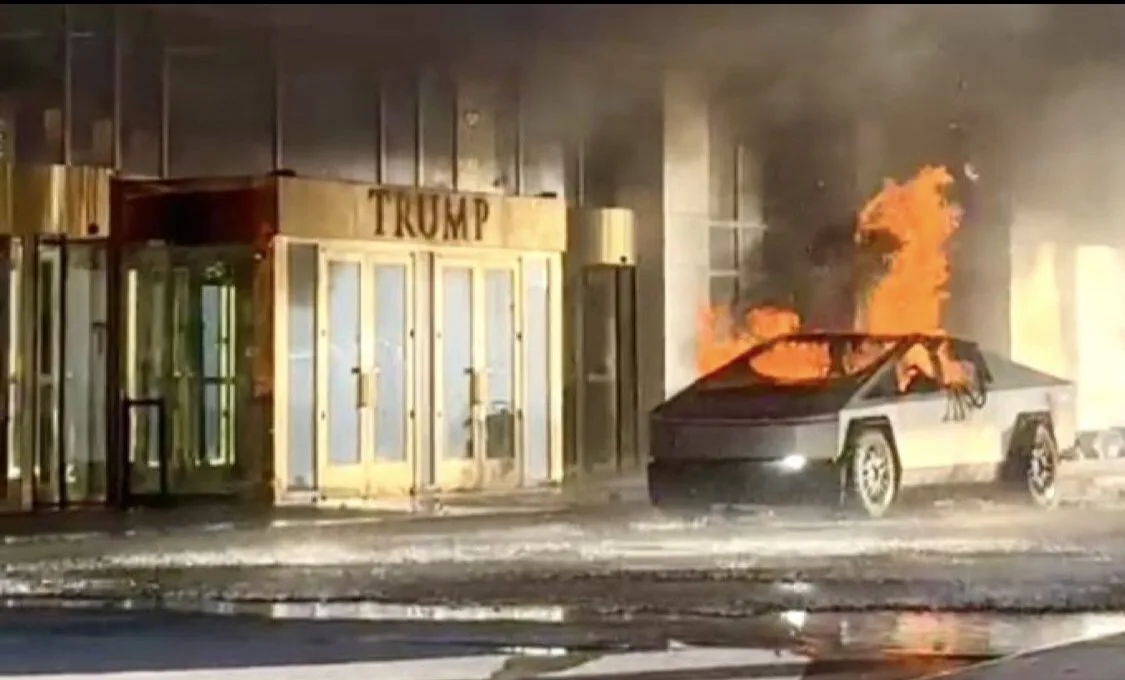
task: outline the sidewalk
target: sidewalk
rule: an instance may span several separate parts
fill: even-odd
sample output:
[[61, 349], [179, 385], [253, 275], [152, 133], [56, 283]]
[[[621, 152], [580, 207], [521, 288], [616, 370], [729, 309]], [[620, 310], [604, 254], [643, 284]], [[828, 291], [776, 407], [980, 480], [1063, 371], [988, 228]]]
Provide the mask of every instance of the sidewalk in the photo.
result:
[[985, 663], [960, 672], [934, 676], [932, 680], [1023, 680], [1119, 680], [1125, 676], [1125, 636], [1114, 635], [1108, 637], [1089, 640], [1032, 652]]
[[187, 531], [257, 530], [309, 526], [329, 526], [397, 521], [437, 520], [476, 516], [498, 517], [533, 514], [541, 515], [600, 513], [607, 507], [625, 505], [638, 506], [647, 504], [647, 492], [643, 478], [629, 477], [565, 489], [548, 488], [489, 493], [462, 493], [437, 495], [423, 499], [350, 503], [329, 501], [314, 505], [263, 507], [214, 503], [163, 509], [147, 508], [118, 511], [96, 508], [0, 515], [0, 544], [16, 544], [29, 542], [79, 540], [100, 537], [128, 537], [141, 534]]

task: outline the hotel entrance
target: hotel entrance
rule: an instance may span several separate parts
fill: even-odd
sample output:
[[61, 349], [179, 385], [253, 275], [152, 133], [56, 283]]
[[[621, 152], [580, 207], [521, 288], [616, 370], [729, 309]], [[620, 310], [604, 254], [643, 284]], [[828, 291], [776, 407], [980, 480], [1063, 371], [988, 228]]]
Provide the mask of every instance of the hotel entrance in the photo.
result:
[[406, 495], [414, 488], [416, 423], [414, 401], [414, 255], [410, 253], [379, 252], [355, 248], [327, 247], [319, 249], [319, 272], [316, 356], [317, 427], [318, 449], [327, 453], [316, 460], [320, 492], [326, 495], [364, 497]]
[[5, 382], [0, 394], [0, 468], [5, 474], [5, 484], [0, 485], [0, 510], [22, 511], [37, 508], [59, 508], [104, 502], [107, 491], [107, 414], [106, 353], [110, 340], [107, 332], [108, 172], [96, 168], [4, 164], [0, 166], [0, 376]]
[[125, 499], [218, 495], [285, 503], [331, 503], [415, 498], [443, 492], [539, 486], [562, 480], [562, 257], [566, 236], [566, 205], [553, 199], [441, 193], [284, 177], [117, 183], [114, 281], [110, 325], [120, 331], [121, 343], [110, 346], [109, 365], [120, 367], [110, 439], [120, 471], [110, 475]]
[[249, 410], [250, 386], [247, 350], [252, 337], [251, 316], [254, 251], [244, 246], [177, 246], [150, 244], [130, 249], [124, 256], [122, 293], [125, 433], [128, 492], [131, 499], [234, 494], [245, 481], [246, 466], [240, 460], [239, 431]]
[[521, 482], [521, 455], [522, 401], [518, 396], [523, 366], [521, 360], [520, 267], [516, 258], [492, 257], [467, 258], [438, 256], [436, 263], [434, 358], [435, 387], [436, 485], [443, 490], [515, 487]]
[[12, 507], [60, 507], [104, 501], [106, 487], [105, 416], [106, 287], [105, 270], [106, 241], [99, 239], [69, 239], [59, 236], [45, 235], [18, 239], [4, 239], [3, 258], [4, 274], [0, 288], [0, 307], [7, 322], [1, 335], [6, 352], [0, 361], [8, 381], [3, 393], [6, 433], [2, 446], [7, 471], [6, 504]]
[[279, 499], [295, 502], [406, 499], [447, 492], [512, 489], [561, 482], [561, 254], [565, 246], [566, 212], [561, 200], [446, 194], [279, 177], [279, 233], [275, 240], [275, 466]]

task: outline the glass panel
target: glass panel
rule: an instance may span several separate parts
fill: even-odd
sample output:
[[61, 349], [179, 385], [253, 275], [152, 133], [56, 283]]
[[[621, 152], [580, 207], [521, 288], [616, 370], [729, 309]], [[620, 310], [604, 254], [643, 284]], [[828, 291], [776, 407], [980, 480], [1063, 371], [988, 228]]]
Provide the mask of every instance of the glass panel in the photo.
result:
[[[19, 242], [13, 239], [9, 250], [4, 254], [2, 275], [4, 288], [4, 318], [7, 324], [4, 336], [7, 343], [4, 349], [6, 356], [2, 377], [7, 380], [5, 422], [7, 481], [19, 480], [20, 475], [19, 443], [21, 434], [20, 420], [16, 417], [20, 412], [20, 396], [19, 383], [16, 379], [21, 345], [19, 331], [20, 288], [19, 284], [20, 250]], [[6, 483], [5, 491], [9, 490]]]
[[728, 306], [734, 303], [738, 297], [738, 276], [734, 274], [712, 275], [709, 282], [709, 291], [710, 305], [714, 307]]
[[72, 162], [78, 165], [108, 166], [111, 162], [111, 119], [113, 108], [113, 6], [108, 4], [76, 4], [70, 7], [73, 36], [71, 40], [72, 100], [70, 122], [72, 134]]
[[357, 379], [361, 364], [360, 299], [361, 268], [359, 262], [330, 261], [328, 265], [328, 317], [327, 396], [329, 461], [333, 464], [346, 465], [360, 463], [360, 419], [357, 401]]
[[[248, 362], [257, 354], [250, 328], [253, 299], [249, 280], [253, 273], [252, 253], [245, 247], [228, 248], [143, 246], [136, 254], [126, 281], [130, 312], [126, 320], [128, 371], [126, 379], [131, 398], [157, 400], [129, 408], [133, 491], [147, 494], [159, 490], [160, 474], [159, 455], [162, 449], [167, 452], [169, 492], [176, 494], [227, 493], [243, 481], [248, 468], [236, 465], [240, 442], [260, 446], [251, 436], [236, 439], [236, 419], [245, 414], [251, 423], [257, 422], [251, 407], [251, 371]], [[160, 434], [162, 412], [164, 435]]]
[[378, 264], [375, 268], [375, 362], [376, 366], [375, 387], [375, 457], [381, 461], [401, 461], [407, 458], [407, 382], [406, 357], [407, 329], [407, 268], [403, 265]]
[[64, 342], [66, 377], [65, 384], [65, 419], [63, 433], [68, 464], [66, 470], [69, 501], [87, 501], [102, 497], [105, 489], [105, 389], [106, 309], [104, 252], [100, 246], [68, 245], [66, 278], [67, 314]]
[[442, 74], [430, 74], [422, 80], [422, 133], [423, 149], [422, 168], [423, 172], [422, 181], [424, 186], [437, 188], [452, 189], [454, 184], [454, 139], [456, 103], [453, 82]]
[[[169, 472], [179, 469], [190, 470], [200, 461], [202, 434], [199, 429], [202, 405], [199, 395], [200, 383], [198, 379], [200, 370], [198, 338], [192, 334], [198, 322], [198, 299], [193, 295], [192, 273], [189, 267], [177, 263], [171, 270], [171, 313], [172, 317], [170, 341], [171, 364], [170, 387], [166, 395], [168, 399], [171, 435], [170, 449], [171, 459]], [[179, 476], [178, 481], [188, 482], [185, 476]]]
[[[203, 421], [203, 447], [206, 460], [210, 465], [223, 465], [233, 463], [235, 446], [233, 427], [236, 397], [235, 286], [225, 282], [218, 285], [204, 284], [201, 288], [201, 333]], [[223, 278], [219, 272], [219, 281]]]
[[[126, 283], [129, 312], [127, 319], [127, 356], [129, 360], [126, 379], [128, 395], [133, 399], [159, 399], [163, 397], [163, 383], [165, 372], [165, 346], [167, 342], [167, 262], [155, 252], [139, 258], [136, 267], [127, 272]], [[133, 491], [142, 493], [156, 490], [160, 448], [164, 445], [160, 440], [160, 418], [158, 409], [151, 407], [129, 408], [129, 426], [131, 481]]]
[[397, 74], [384, 79], [381, 90], [385, 157], [384, 176], [381, 183], [404, 186], [416, 185], [417, 152], [417, 91], [413, 79]]
[[637, 389], [637, 364], [635, 268], [616, 268], [617, 290], [617, 363], [619, 430], [618, 448], [623, 464], [637, 464], [641, 463], [637, 437], [638, 437], [639, 397]]
[[709, 228], [709, 260], [711, 269], [727, 272], [736, 271], [738, 267], [737, 254], [737, 233], [735, 227], [723, 226]]
[[472, 279], [471, 270], [464, 268], [446, 268], [442, 275], [441, 347], [442, 357], [442, 409], [444, 426], [443, 441], [443, 457], [451, 459], [469, 459], [473, 457], [471, 429], [471, 379], [472, 357], [471, 345], [472, 331]]
[[514, 386], [515, 371], [514, 362], [515, 339], [514, 326], [514, 272], [507, 269], [490, 269], [485, 271], [485, 332], [486, 336], [485, 353], [488, 400], [486, 414], [486, 454], [488, 458], [510, 459], [516, 456]]
[[530, 483], [547, 480], [549, 476], [550, 444], [548, 427], [550, 402], [549, 379], [549, 308], [548, 263], [543, 260], [528, 260], [524, 267], [525, 284], [524, 297], [524, 331], [523, 344], [526, 393], [525, 398], [525, 482]]
[[616, 267], [592, 267], [583, 271], [585, 308], [582, 323], [582, 376], [583, 386], [582, 401], [579, 405], [582, 421], [581, 459], [590, 465], [605, 465], [615, 460], [617, 447], [617, 347], [616, 324], [617, 320]]
[[60, 273], [58, 248], [51, 246], [46, 246], [41, 249], [38, 277], [37, 314], [37, 350], [36, 357], [38, 380], [38, 432], [36, 444], [36, 500], [40, 502], [54, 502], [58, 500], [57, 474], [59, 467], [59, 427], [58, 396], [60, 384], [58, 369], [60, 347], [59, 318], [59, 281]]
[[376, 80], [363, 60], [352, 59], [334, 51], [316, 50], [308, 39], [284, 33], [277, 38], [283, 42], [284, 54], [301, 56], [286, 60], [283, 70], [284, 77], [282, 118], [284, 126], [284, 165], [302, 176], [332, 177], [367, 182], [377, 182], [376, 162], [378, 157]]
[[288, 486], [294, 489], [310, 489], [315, 487], [315, 465], [316, 431], [315, 390], [308, 388], [315, 384], [316, 295], [317, 285], [318, 254], [316, 245], [292, 244], [287, 247], [288, 277], [288, 437], [287, 441], [288, 461]]

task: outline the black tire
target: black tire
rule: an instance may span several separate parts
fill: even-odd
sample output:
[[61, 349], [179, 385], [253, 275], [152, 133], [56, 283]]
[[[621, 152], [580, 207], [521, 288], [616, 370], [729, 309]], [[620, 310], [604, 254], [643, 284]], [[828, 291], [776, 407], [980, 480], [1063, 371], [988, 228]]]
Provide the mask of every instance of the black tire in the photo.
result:
[[1013, 450], [1013, 471], [1012, 482], [1014, 490], [1030, 504], [1040, 508], [1052, 508], [1058, 503], [1058, 491], [1057, 484], [1060, 455], [1053, 433], [1049, 425], [1041, 421], [1028, 421], [1022, 426], [1018, 444]]
[[893, 446], [884, 430], [876, 427], [865, 427], [857, 432], [851, 440], [847, 454], [847, 486], [846, 490], [848, 505], [853, 509], [871, 518], [885, 517], [897, 498], [899, 486], [899, 466]]

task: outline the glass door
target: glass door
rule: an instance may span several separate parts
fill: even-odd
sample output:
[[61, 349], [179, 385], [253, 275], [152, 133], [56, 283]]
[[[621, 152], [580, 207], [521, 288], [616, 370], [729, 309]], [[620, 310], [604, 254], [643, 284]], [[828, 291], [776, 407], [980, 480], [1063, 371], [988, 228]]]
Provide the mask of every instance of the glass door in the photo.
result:
[[409, 494], [414, 485], [413, 435], [414, 431], [413, 382], [413, 271], [412, 256], [395, 257], [379, 255], [370, 259], [368, 283], [371, 315], [365, 327], [372, 345], [371, 353], [372, 385], [370, 419], [372, 454], [369, 474], [371, 494], [397, 496]]
[[236, 492], [249, 481], [252, 468], [241, 454], [248, 436], [237, 424], [250, 415], [251, 383], [249, 362], [252, 355], [253, 251], [239, 247], [174, 247], [152, 244], [128, 253], [125, 264], [124, 318], [126, 410], [130, 493], [137, 497], [195, 495], [226, 495]]
[[105, 401], [107, 312], [105, 243], [69, 242], [65, 244], [66, 251], [62, 293], [65, 297], [61, 365], [63, 381], [61, 394], [61, 449], [66, 461], [62, 469], [65, 476], [66, 500], [72, 503], [89, 503], [103, 500], [106, 492], [106, 422], [107, 414]]
[[522, 414], [518, 388], [520, 371], [519, 332], [518, 267], [514, 262], [441, 259], [436, 264], [435, 309], [435, 358], [436, 486], [445, 490], [513, 486], [521, 483]]
[[318, 345], [320, 424], [318, 467], [319, 488], [324, 495], [363, 497], [408, 495], [414, 485], [413, 428], [413, 264], [411, 256], [325, 251], [321, 251], [322, 284], [319, 288], [321, 316]]
[[[362, 330], [364, 323], [365, 299], [363, 287], [363, 258], [357, 255], [322, 251], [319, 270], [324, 277], [319, 293], [322, 298], [318, 307], [322, 312], [318, 330], [319, 344], [318, 358], [320, 382], [318, 392], [323, 395], [319, 417], [321, 426], [318, 478], [321, 492], [329, 496], [367, 496], [368, 481], [363, 454], [365, 442], [364, 414], [368, 407], [371, 388], [367, 374]], [[294, 384], [290, 389], [301, 389]]]
[[481, 380], [480, 424], [477, 436], [481, 440], [483, 483], [486, 487], [511, 487], [520, 484], [521, 470], [519, 455], [521, 437], [517, 434], [521, 413], [518, 407], [517, 352], [517, 295], [518, 269], [515, 264], [499, 263], [487, 265], [478, 270], [481, 294], [477, 309], [485, 321], [479, 325], [479, 352], [478, 370]]
[[36, 426], [34, 480], [34, 500], [37, 505], [59, 505], [65, 500], [62, 480], [67, 477], [60, 440], [60, 414], [62, 325], [63, 317], [62, 293], [63, 245], [55, 243], [39, 243], [38, 247], [35, 305], [35, 374], [36, 384], [35, 397]]
[[472, 313], [477, 284], [473, 264], [446, 260], [435, 265], [434, 358], [435, 392], [434, 396], [435, 442], [435, 480], [437, 487], [444, 490], [477, 488], [481, 482], [478, 462], [476, 416], [482, 396], [475, 365], [474, 338], [480, 318]]

